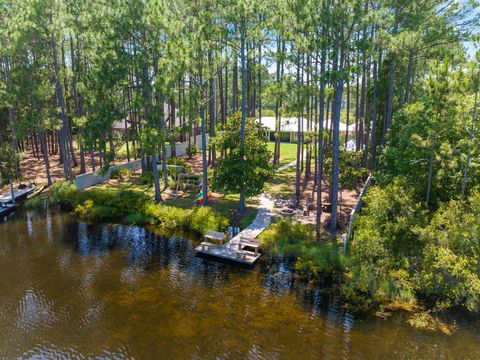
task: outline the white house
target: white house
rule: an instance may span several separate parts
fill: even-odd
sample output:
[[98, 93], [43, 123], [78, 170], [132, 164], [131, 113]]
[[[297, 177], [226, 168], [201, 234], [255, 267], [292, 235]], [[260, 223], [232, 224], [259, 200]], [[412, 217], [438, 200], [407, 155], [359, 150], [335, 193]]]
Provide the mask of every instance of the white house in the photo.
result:
[[[281, 129], [280, 133], [281, 141], [288, 142], [297, 142], [298, 126], [298, 117], [281, 117]], [[274, 141], [274, 134], [276, 130], [276, 117], [262, 117], [261, 122], [268, 132], [268, 136], [271, 141]], [[349, 134], [355, 134], [355, 123], [348, 126]], [[346, 132], [347, 128], [346, 124], [340, 122], [340, 132]], [[331, 122], [328, 118], [324, 124], [324, 129], [330, 129]], [[306, 123], [306, 119], [304, 119], [302, 132], [307, 130]], [[315, 127], [312, 125], [312, 129]], [[256, 119], [259, 121], [261, 119]]]

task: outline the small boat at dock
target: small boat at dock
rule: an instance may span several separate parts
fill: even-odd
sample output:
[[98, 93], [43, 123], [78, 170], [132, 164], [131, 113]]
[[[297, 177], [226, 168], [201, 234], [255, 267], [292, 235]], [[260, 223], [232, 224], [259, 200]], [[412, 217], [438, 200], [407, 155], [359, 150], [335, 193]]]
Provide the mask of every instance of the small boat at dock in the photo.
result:
[[36, 186], [36, 188], [29, 194], [28, 194], [26, 198], [29, 199], [31, 199], [38, 195], [44, 190], [45, 186], [45, 184], [40, 184], [42, 185]]

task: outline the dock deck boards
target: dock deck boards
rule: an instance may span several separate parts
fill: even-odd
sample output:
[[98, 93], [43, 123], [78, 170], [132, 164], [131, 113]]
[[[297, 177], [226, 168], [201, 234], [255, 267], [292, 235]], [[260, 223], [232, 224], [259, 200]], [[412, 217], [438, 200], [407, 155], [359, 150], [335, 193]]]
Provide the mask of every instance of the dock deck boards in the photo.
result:
[[[14, 196], [15, 200], [25, 197], [32, 192], [37, 188], [37, 186], [35, 186], [31, 187], [29, 186], [23, 189], [15, 189], [14, 192]], [[6, 193], [1, 195], [0, 196], [0, 203], [9, 203], [12, 201], [12, 197], [10, 191]]]
[[[266, 229], [270, 224], [274, 205], [272, 197], [268, 193], [263, 193], [259, 198], [260, 203], [255, 220], [246, 228], [231, 239], [224, 245], [217, 245], [207, 242], [203, 242], [195, 248], [196, 255], [201, 255], [248, 265], [253, 265], [261, 255], [257, 252], [245, 251], [243, 247], [253, 247], [257, 250], [259, 244], [258, 235]], [[296, 160], [277, 169], [277, 172], [284, 170], [296, 164]]]
[[214, 257], [233, 262], [248, 265], [253, 265], [257, 261], [261, 254], [256, 254], [250, 251], [238, 250], [225, 246], [218, 245], [206, 242], [202, 242], [200, 245], [195, 248], [196, 255], [200, 254], [205, 256]]

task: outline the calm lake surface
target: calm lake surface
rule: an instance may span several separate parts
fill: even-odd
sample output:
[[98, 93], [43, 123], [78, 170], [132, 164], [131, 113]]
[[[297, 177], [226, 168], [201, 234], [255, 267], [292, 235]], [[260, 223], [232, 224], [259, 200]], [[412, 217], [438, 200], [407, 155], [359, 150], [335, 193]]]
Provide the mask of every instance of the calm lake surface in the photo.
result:
[[52, 211], [21, 211], [7, 221], [0, 221], [0, 358], [75, 358], [203, 359], [480, 359], [480, 320], [457, 316], [458, 330], [452, 336], [415, 330], [406, 324], [404, 315], [398, 314], [387, 320], [375, 318], [357, 318], [343, 310], [340, 301], [327, 295], [325, 289], [315, 287], [295, 278], [286, 263], [265, 259], [251, 270], [195, 258], [194, 246], [198, 243], [179, 236], [167, 237], [156, 235], [141, 227], [114, 225], [91, 225], [75, 221], [70, 215]]

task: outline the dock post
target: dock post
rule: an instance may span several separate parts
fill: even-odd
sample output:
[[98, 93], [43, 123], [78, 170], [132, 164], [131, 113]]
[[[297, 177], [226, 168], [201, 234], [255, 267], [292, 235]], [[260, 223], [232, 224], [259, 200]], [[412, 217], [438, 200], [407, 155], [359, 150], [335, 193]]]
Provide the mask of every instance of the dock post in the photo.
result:
[[10, 178], [9, 183], [10, 183], [10, 187], [12, 202], [12, 204], [15, 204], [15, 199], [13, 186], [13, 182], [12, 178]]

